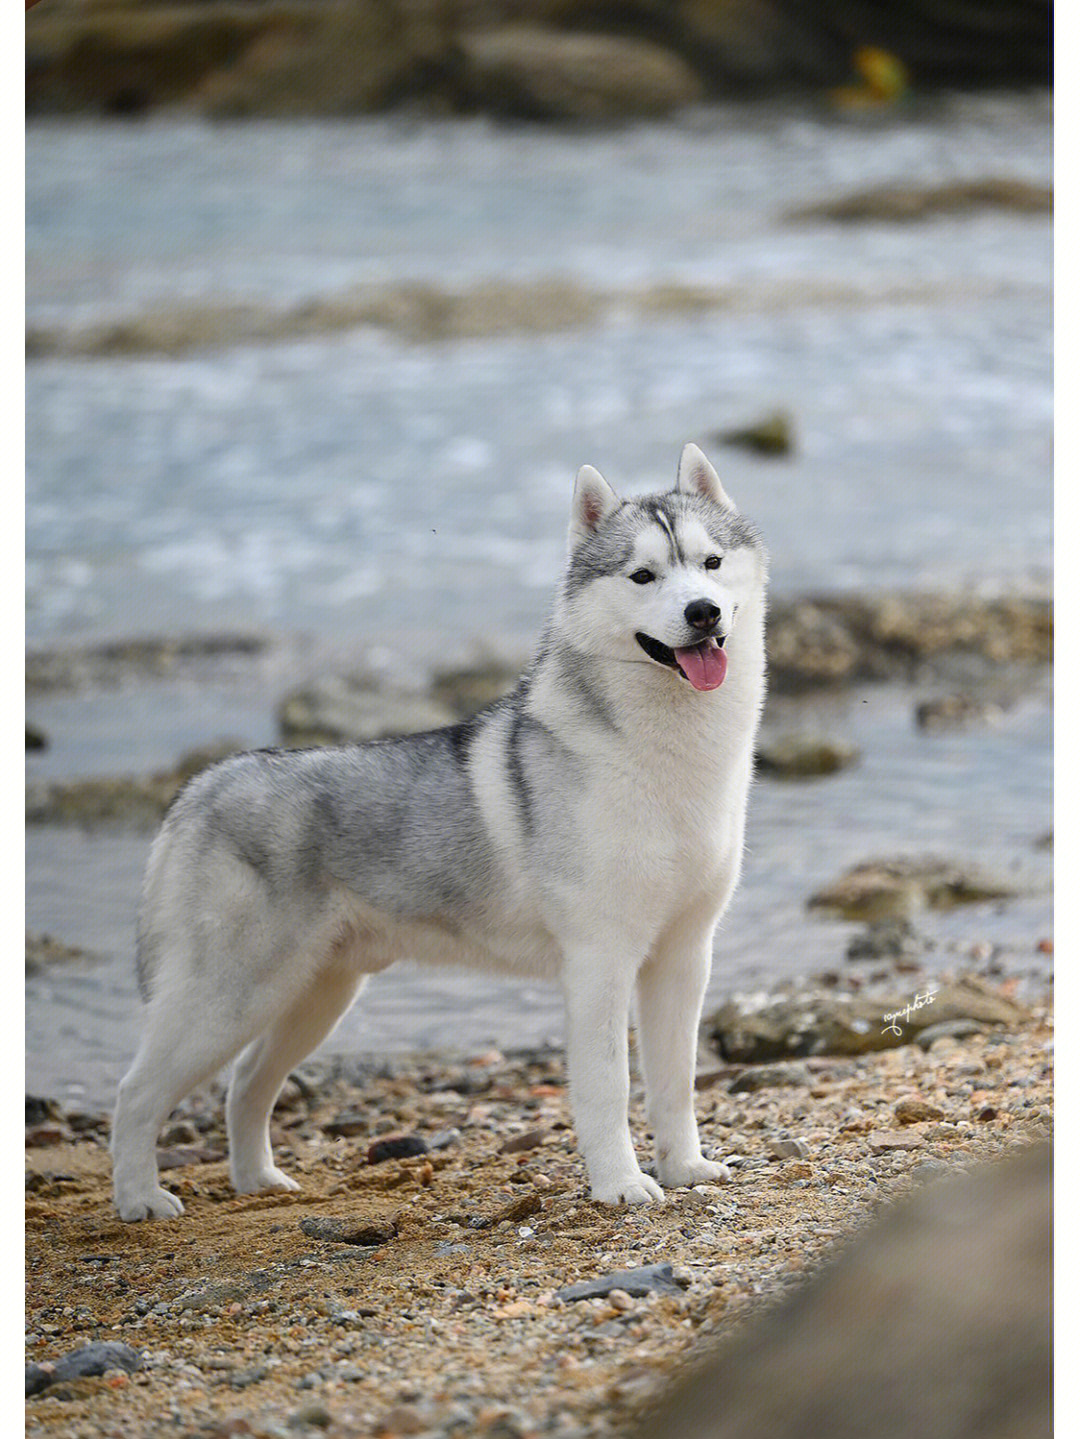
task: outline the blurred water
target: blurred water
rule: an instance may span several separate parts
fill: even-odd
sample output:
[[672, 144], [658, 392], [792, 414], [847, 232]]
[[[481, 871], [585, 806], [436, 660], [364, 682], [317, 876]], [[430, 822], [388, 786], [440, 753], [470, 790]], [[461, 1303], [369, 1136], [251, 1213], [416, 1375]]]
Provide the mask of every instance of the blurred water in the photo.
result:
[[[731, 493], [759, 523], [771, 548], [774, 590], [1046, 587], [1050, 563], [1049, 223], [1043, 218], [986, 213], [913, 225], [790, 226], [785, 209], [876, 184], [1001, 176], [1048, 180], [1047, 97], [950, 98], [883, 122], [854, 124], [781, 108], [720, 108], [686, 122], [585, 134], [464, 122], [31, 124], [28, 131], [28, 307], [32, 321], [57, 325], [202, 301], [256, 300], [273, 306], [332, 295], [349, 284], [423, 279], [446, 286], [490, 278], [564, 276], [608, 289], [678, 280], [737, 287], [748, 299], [734, 309], [682, 320], [624, 320], [590, 331], [414, 346], [371, 333], [173, 358], [41, 360], [28, 365], [28, 630], [34, 645], [253, 626], [276, 636], [272, 655], [215, 684], [160, 680], [118, 692], [34, 699], [32, 713], [53, 743], [27, 762], [32, 776], [148, 771], [225, 734], [254, 745], [274, 739], [273, 700], [333, 649], [365, 652], [405, 679], [482, 641], [522, 650], [542, 618], [561, 564], [569, 483], [584, 460], [630, 491], [670, 482], [681, 443], [693, 436], [714, 452]], [[839, 964], [850, 927], [804, 917], [806, 895], [848, 865], [872, 856], [935, 850], [1015, 875], [1030, 891], [1024, 899], [924, 921], [941, 947], [987, 939], [1035, 965], [1034, 940], [1049, 930], [1049, 860], [1031, 846], [1049, 827], [1048, 693], [1040, 681], [992, 728], [933, 739], [913, 731], [910, 694], [888, 688], [857, 693], [796, 721], [861, 745], [861, 767], [806, 786], [762, 781], [754, 792], [745, 880], [720, 937], [711, 994]], [[104, 956], [28, 980], [27, 1077], [32, 1089], [107, 1101], [136, 1041], [131, 927], [147, 839], [32, 828], [27, 835], [27, 924]], [[327, 1050], [526, 1043], [562, 1030], [554, 991], [403, 967], [377, 979]], [[798, 448], [781, 461], [718, 448], [708, 436], [779, 405], [793, 413]]]

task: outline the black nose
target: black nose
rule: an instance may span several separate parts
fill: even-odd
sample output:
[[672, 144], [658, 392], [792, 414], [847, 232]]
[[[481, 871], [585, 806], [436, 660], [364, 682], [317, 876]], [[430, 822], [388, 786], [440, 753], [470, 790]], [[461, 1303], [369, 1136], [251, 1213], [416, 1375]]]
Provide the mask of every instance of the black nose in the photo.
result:
[[720, 608], [709, 600], [699, 599], [688, 604], [684, 612], [685, 618], [689, 625], [703, 631], [711, 630], [719, 620], [721, 615]]

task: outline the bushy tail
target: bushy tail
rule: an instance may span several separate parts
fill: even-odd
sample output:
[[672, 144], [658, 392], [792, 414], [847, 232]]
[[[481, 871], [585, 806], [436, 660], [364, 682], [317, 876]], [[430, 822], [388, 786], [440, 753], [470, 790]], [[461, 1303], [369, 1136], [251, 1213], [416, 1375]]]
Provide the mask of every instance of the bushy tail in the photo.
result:
[[162, 923], [164, 876], [171, 843], [170, 826], [167, 821], [153, 841], [144, 877], [136, 924], [136, 974], [139, 991], [144, 1002], [149, 1001], [163, 938]]

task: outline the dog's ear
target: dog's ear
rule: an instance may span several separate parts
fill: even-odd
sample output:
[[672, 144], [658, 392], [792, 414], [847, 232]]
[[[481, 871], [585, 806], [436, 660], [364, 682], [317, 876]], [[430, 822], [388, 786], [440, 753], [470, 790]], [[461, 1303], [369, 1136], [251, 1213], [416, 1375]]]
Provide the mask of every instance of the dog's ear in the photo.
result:
[[725, 491], [715, 470], [699, 447], [689, 442], [684, 446], [680, 462], [676, 489], [685, 493], [699, 495], [716, 504], [734, 511], [736, 507]]
[[619, 498], [595, 468], [586, 464], [578, 472], [574, 488], [571, 511], [570, 532], [571, 543], [575, 543], [593, 532], [620, 504]]

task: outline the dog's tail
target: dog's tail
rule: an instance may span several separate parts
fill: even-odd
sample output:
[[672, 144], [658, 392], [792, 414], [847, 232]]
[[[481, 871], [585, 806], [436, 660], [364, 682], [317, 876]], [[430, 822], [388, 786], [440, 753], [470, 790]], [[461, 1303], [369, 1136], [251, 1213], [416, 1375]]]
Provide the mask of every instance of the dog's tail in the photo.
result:
[[143, 883], [136, 924], [136, 976], [140, 995], [144, 1002], [150, 1001], [153, 977], [157, 969], [163, 936], [165, 871], [171, 843], [170, 826], [168, 818], [155, 838], [151, 848]]

